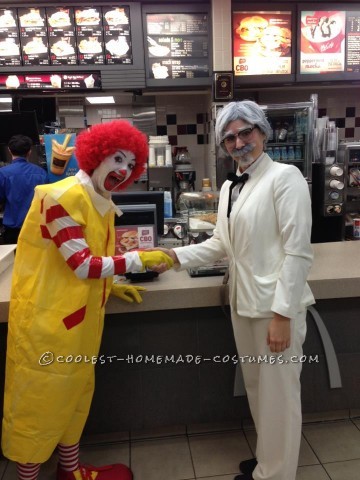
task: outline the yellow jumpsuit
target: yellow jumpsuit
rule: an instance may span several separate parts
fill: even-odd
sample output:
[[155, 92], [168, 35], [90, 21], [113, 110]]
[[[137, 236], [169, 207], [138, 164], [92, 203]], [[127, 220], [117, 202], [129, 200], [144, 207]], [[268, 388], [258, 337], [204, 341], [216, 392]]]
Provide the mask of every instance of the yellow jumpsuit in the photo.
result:
[[[23, 463], [43, 463], [50, 457], [59, 442], [69, 446], [78, 442], [87, 418], [94, 390], [94, 365], [90, 359], [98, 354], [103, 330], [104, 306], [109, 295], [113, 279], [79, 279], [67, 264], [52, 239], [44, 239], [41, 226], [45, 224], [44, 213], [47, 195], [53, 197], [83, 229], [84, 237], [90, 248], [91, 254], [97, 256], [114, 256], [114, 213], [111, 203], [101, 197], [102, 208], [96, 209], [96, 192], [89, 196], [89, 190], [74, 177], [70, 177], [54, 184], [37, 187], [34, 198], [19, 238], [15, 261], [11, 296], [7, 352], [2, 447], [4, 455], [11, 460]], [[51, 352], [46, 358], [54, 357], [53, 364], [41, 365], [40, 358], [46, 352]], [[68, 329], [63, 320], [74, 318], [76, 324]], [[108, 202], [110, 208], [104, 213], [104, 202]]]

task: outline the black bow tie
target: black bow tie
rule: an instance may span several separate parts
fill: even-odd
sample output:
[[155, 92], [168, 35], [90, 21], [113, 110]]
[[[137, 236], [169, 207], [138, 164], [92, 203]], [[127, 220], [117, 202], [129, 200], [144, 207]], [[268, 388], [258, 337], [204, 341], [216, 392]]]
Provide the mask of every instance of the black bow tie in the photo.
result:
[[240, 176], [238, 176], [234, 173], [233, 172], [229, 172], [227, 176], [227, 180], [232, 181], [232, 182], [231, 186], [230, 184], [229, 193], [229, 194], [227, 216], [229, 218], [231, 210], [232, 202], [231, 203], [232, 196], [232, 192], [234, 188], [237, 184], [241, 184], [239, 191], [239, 195], [241, 191], [246, 182], [249, 178], [249, 174], [245, 173]]

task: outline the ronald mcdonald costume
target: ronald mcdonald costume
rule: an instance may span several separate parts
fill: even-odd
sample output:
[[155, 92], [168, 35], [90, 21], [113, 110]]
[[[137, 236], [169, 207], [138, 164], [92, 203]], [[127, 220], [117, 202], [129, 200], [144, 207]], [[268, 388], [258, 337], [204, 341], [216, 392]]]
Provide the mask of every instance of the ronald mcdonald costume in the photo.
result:
[[[98, 355], [103, 329], [105, 304], [113, 287], [113, 275], [127, 271], [141, 271], [145, 266], [152, 267], [164, 263], [170, 268], [172, 261], [162, 252], [131, 252], [119, 257], [114, 256], [114, 216], [117, 208], [106, 195], [98, 194], [91, 181], [91, 175], [96, 169], [81, 160], [88, 150], [83, 143], [94, 141], [89, 131], [78, 139], [80, 167], [85, 167], [88, 171], [81, 169], [77, 175], [52, 184], [37, 187], [33, 201], [19, 238], [14, 268], [10, 308], [7, 354], [2, 445], [4, 455], [11, 460], [24, 464], [43, 463], [49, 458], [58, 444], [71, 445], [78, 443], [89, 412], [94, 389], [94, 363], [90, 360]], [[92, 127], [103, 135], [114, 130], [123, 135], [129, 131], [126, 122], [119, 121]], [[131, 179], [137, 178], [146, 160], [146, 148], [142, 145], [142, 149], [133, 147], [138, 169]], [[98, 163], [119, 149], [117, 139], [112, 149], [97, 145], [102, 153]], [[103, 478], [131, 479], [131, 474], [106, 476], [97, 470], [95, 476], [99, 480]], [[144, 144], [144, 136], [130, 127], [137, 136], [137, 141]]]

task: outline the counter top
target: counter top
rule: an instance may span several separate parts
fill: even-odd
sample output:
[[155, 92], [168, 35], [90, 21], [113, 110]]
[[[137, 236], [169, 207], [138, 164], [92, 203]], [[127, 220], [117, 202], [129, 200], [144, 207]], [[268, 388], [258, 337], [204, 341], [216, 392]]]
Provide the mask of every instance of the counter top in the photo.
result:
[[[106, 308], [107, 314], [163, 310], [194, 308], [217, 306], [221, 305], [220, 294], [223, 276], [191, 278], [186, 271], [177, 272], [172, 270], [161, 275], [153, 281], [140, 284], [148, 290], [142, 293], [143, 300], [142, 304], [129, 304], [113, 296], [109, 298]], [[313, 244], [314, 256], [314, 262], [309, 277], [309, 284], [316, 299], [360, 297], [360, 270], [359, 266], [360, 248], [360, 241], [349, 241], [318, 244]], [[12, 269], [10, 265], [0, 276], [0, 322], [7, 322]]]

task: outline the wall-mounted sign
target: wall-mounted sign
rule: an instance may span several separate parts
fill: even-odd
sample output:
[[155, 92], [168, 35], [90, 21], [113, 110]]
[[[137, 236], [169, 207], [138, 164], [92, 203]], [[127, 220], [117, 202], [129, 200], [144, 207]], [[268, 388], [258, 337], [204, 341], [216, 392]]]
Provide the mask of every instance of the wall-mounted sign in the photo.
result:
[[21, 65], [20, 41], [19, 34], [16, 10], [14, 9], [0, 9], [0, 66], [17, 66]]
[[0, 75], [0, 90], [5, 89], [43, 89], [97, 89], [101, 88], [101, 79], [100, 72], [82, 72], [78, 74], [74, 73], [65, 74], [55, 73], [46, 73], [23, 75]]
[[290, 11], [262, 12], [233, 12], [233, 59], [235, 76], [254, 75], [262, 75], [291, 74], [292, 58], [292, 23]]
[[214, 101], [223, 100], [229, 100], [233, 99], [234, 92], [233, 91], [233, 72], [215, 72], [214, 75], [214, 83], [213, 87], [214, 93]]
[[[335, 72], [344, 72], [345, 62], [345, 28], [346, 24], [345, 17], [345, 11], [301, 11], [300, 74], [319, 74]], [[352, 54], [348, 54], [348, 58], [353, 58]]]
[[102, 14], [100, 7], [89, 8], [75, 8], [75, 19], [77, 40], [79, 65], [94, 64], [104, 64], [104, 46], [103, 37]]
[[50, 60], [52, 65], [76, 65], [77, 63], [75, 35], [74, 14], [73, 9], [67, 8], [50, 8], [46, 8], [50, 54]]
[[130, 25], [130, 10], [128, 6], [114, 6], [112, 7], [103, 7], [103, 20], [104, 30], [105, 52], [105, 60], [107, 64], [132, 64], [132, 47]]

